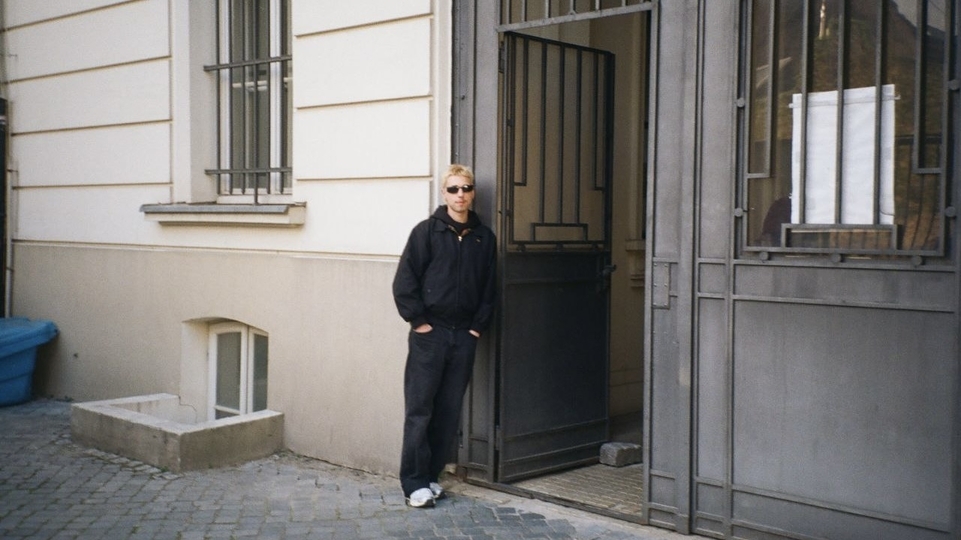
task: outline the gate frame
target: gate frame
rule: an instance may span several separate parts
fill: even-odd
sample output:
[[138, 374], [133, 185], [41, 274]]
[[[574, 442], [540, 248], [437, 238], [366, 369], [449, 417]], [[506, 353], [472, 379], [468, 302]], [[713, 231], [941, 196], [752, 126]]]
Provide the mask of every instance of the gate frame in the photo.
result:
[[[615, 15], [650, 12], [648, 43], [647, 98], [646, 120], [653, 126], [656, 108], [657, 38], [659, 0], [648, 0], [635, 5], [510, 24], [500, 24], [500, 1], [465, 0], [453, 2], [452, 67], [452, 161], [472, 165], [482, 192], [491, 195], [478, 198], [475, 204], [482, 215], [491, 216], [493, 225], [501, 229], [498, 202], [501, 196], [499, 184], [501, 176], [499, 157], [501, 88], [499, 70], [501, 37], [505, 32]], [[459, 474], [470, 481], [511, 491], [508, 485], [496, 484], [492, 457], [485, 463], [471, 460], [472, 454], [485, 452], [489, 457], [494, 455], [497, 435], [494, 431], [493, 420], [496, 416], [499, 397], [495, 395], [498, 374], [491, 367], [500, 348], [500, 331], [495, 325], [488, 334], [488, 340], [480, 344], [472, 383], [466, 394], [458, 456]], [[643, 421], [644, 429], [643, 454], [649, 455], [647, 388], [650, 348], [649, 340], [644, 340], [644, 402]], [[649, 164], [655, 156], [655, 138], [652, 134], [645, 141]], [[477, 403], [477, 388], [484, 384], [491, 397], [484, 403]], [[648, 167], [646, 177], [648, 194], [653, 193], [653, 167]], [[652, 225], [652, 197], [646, 199], [646, 223]], [[477, 430], [485, 419], [491, 422], [488, 432]], [[642, 520], [647, 523], [647, 503], [642, 501]], [[649, 251], [645, 258], [645, 271], [649, 274], [651, 265]], [[645, 483], [648, 476], [648, 464], [646, 458], [643, 464]], [[495, 111], [499, 114], [478, 114], [479, 110]], [[645, 333], [650, 334], [649, 322], [645, 320]], [[497, 85], [475, 83], [497, 80]], [[645, 295], [645, 302], [650, 303], [649, 290]], [[489, 171], [498, 171], [493, 178]]]

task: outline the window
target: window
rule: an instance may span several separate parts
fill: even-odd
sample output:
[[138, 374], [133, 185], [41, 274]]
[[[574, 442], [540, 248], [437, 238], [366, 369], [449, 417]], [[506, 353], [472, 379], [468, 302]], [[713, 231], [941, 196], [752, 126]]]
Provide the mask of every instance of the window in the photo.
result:
[[209, 342], [210, 386], [209, 391], [210, 413], [208, 418], [217, 419], [245, 414], [267, 409], [268, 338], [266, 333], [251, 327], [234, 322], [212, 324], [209, 329]]
[[291, 130], [291, 69], [289, 37], [289, 0], [219, 0], [218, 64], [204, 67], [206, 71], [216, 72], [218, 78], [220, 139], [218, 168], [206, 172], [218, 178], [218, 202], [258, 203], [265, 202], [281, 202], [291, 189], [290, 146]]
[[957, 85], [955, 61], [955, 3], [951, 0], [749, 0], [744, 3], [742, 118], [741, 173], [738, 210], [741, 254], [820, 253], [862, 256], [946, 256], [955, 212], [949, 191], [948, 151], [950, 140], [949, 88]]

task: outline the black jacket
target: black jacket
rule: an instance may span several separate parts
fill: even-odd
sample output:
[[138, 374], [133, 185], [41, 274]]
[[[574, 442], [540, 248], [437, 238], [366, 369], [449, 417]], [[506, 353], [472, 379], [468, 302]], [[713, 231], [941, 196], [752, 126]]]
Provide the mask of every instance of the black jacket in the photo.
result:
[[471, 211], [464, 232], [459, 236], [456, 223], [448, 215], [446, 206], [440, 206], [431, 217], [415, 226], [411, 232], [393, 281], [393, 293], [398, 312], [413, 328], [425, 323], [451, 328], [474, 330], [482, 334], [490, 324], [494, 307], [495, 285], [496, 238], [492, 230], [482, 224], [476, 214]]

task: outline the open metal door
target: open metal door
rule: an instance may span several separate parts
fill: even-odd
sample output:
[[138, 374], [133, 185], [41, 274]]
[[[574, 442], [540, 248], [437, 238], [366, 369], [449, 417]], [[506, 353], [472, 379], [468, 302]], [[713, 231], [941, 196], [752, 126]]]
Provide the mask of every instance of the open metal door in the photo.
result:
[[501, 333], [498, 366], [497, 482], [506, 482], [598, 460], [599, 448], [608, 438], [608, 371], [609, 337], [610, 211], [613, 55], [608, 52], [509, 33], [504, 35], [502, 117], [502, 230], [500, 236], [502, 271]]

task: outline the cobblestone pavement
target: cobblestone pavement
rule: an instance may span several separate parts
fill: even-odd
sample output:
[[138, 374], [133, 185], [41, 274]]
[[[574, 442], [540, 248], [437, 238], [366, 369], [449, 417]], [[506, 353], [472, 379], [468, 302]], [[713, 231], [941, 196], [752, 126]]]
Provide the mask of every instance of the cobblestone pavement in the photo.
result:
[[396, 479], [347, 469], [286, 452], [234, 467], [175, 474], [135, 461], [73, 444], [69, 435], [69, 404], [55, 401], [37, 400], [20, 405], [0, 408], [0, 539], [190, 539], [213, 538], [299, 539], [448, 539], [452, 540], [535, 539], [625, 539], [676, 540], [689, 537], [614, 520], [453, 481], [449, 487], [450, 496], [431, 509], [407, 509]]

